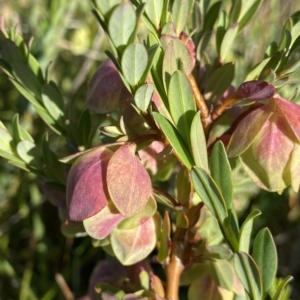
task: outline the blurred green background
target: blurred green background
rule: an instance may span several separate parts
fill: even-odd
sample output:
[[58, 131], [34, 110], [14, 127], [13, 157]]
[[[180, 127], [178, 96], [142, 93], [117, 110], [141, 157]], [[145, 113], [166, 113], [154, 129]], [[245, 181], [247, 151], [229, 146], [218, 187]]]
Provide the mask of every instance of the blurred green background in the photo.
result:
[[[0, 158], [0, 300], [17, 299], [73, 299], [86, 295], [89, 276], [95, 264], [104, 255], [100, 249], [92, 247], [89, 238], [72, 239], [64, 237], [60, 231], [60, 222], [56, 208], [47, 202], [39, 191], [37, 178], [8, 164], [4, 159]], [[91, 1], [43, 0], [0, 0], [0, 25], [7, 30], [13, 28], [21, 33], [44, 70], [48, 69], [49, 75], [59, 86], [67, 102], [72, 102], [78, 111], [84, 110], [84, 102], [88, 83], [93, 73], [105, 58], [104, 50], [109, 48], [107, 41], [91, 11], [92, 5]], [[245, 213], [256, 207], [262, 211], [262, 216], [255, 222], [257, 231], [263, 226], [269, 226], [278, 248], [279, 262], [278, 276], [293, 275], [293, 299], [300, 299], [300, 206], [299, 195], [287, 190], [281, 194], [258, 192], [251, 200], [241, 204], [237, 195], [236, 204], [242, 206]], [[237, 62], [236, 82], [242, 82], [250, 68], [263, 58], [265, 50], [270, 43], [279, 39], [280, 32], [289, 15], [300, 9], [300, 1], [265, 0], [256, 16], [240, 35], [237, 42], [233, 46], [233, 60]], [[2, 71], [0, 71], [0, 120], [9, 128], [13, 114], [19, 113], [21, 125], [28, 130], [38, 143], [43, 133], [48, 130], [52, 148], [61, 158], [67, 152], [59, 139], [51, 133], [36, 114], [33, 107], [14, 88]], [[67, 285], [74, 295], [63, 294], [68, 292]], [[225, 0], [224, 5], [230, 1]]]

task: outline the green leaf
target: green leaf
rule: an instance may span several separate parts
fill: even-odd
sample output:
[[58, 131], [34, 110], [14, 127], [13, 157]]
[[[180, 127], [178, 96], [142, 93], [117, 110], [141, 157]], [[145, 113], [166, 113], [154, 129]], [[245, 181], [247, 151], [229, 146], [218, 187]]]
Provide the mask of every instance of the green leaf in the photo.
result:
[[234, 254], [234, 266], [237, 274], [242, 284], [252, 300], [262, 300], [262, 285], [261, 278], [258, 267], [255, 262], [251, 256], [243, 252], [239, 252]]
[[[248, 1], [243, 1], [243, 6], [244, 6], [246, 2], [249, 8], [245, 11], [247, 12], [242, 12], [242, 16], [239, 21], [239, 31], [240, 31], [247, 25], [254, 15], [259, 7], [262, 1], [263, 0], [252, 1], [246, 0]], [[251, 2], [254, 2], [252, 6], [250, 8], [249, 6]]]
[[194, 0], [174, 0], [172, 7], [172, 16], [176, 27], [176, 31], [178, 35], [183, 31], [185, 27], [189, 17], [192, 11], [194, 3]]
[[193, 94], [192, 88], [189, 81], [188, 77], [184, 73], [180, 71], [176, 71], [172, 76], [170, 81], [168, 93], [169, 103], [171, 115], [176, 126], [182, 138], [186, 143], [188, 145], [190, 145], [190, 130], [193, 119], [196, 112], [196, 107]]
[[60, 135], [62, 134], [62, 130], [58, 127], [56, 123], [46, 110], [45, 108], [41, 106], [39, 102], [34, 95], [27, 91], [28, 90], [17, 81], [13, 79], [10, 79], [11, 81], [20, 93], [29, 101], [34, 105], [37, 111], [37, 112], [44, 121], [56, 134]]
[[29, 141], [34, 142], [33, 138], [31, 136], [25, 129], [20, 126], [19, 121], [19, 116], [17, 113], [13, 118], [12, 122], [13, 124], [13, 138], [15, 143], [17, 143], [23, 140], [27, 140]]
[[172, 39], [168, 44], [166, 48], [163, 60], [163, 70], [162, 70], [165, 87], [168, 87], [169, 81], [174, 72], [178, 70], [178, 64], [182, 64], [182, 69], [185, 74], [188, 75], [192, 72], [194, 66], [192, 57], [189, 51], [184, 43], [178, 39]]
[[109, 20], [108, 27], [109, 35], [114, 45], [118, 49], [122, 52], [121, 46], [125, 46], [128, 42], [131, 36], [135, 29], [136, 25], [136, 16], [134, 8], [130, 2], [126, 2], [117, 6], [113, 11], [111, 15]]
[[254, 218], [255, 218], [261, 214], [261, 212], [257, 209], [255, 209], [248, 215], [246, 219], [243, 223], [240, 230], [239, 241], [239, 250], [247, 253], [249, 252], [249, 248], [251, 239], [251, 235], [253, 226], [253, 222]]
[[183, 206], [187, 206], [189, 202], [190, 198], [191, 188], [191, 181], [190, 174], [187, 168], [183, 166], [182, 166], [179, 171], [176, 177], [175, 186], [175, 193], [177, 201]]
[[148, 57], [148, 63], [143, 75], [140, 80], [140, 84], [141, 83], [147, 82], [146, 81], [149, 75], [150, 71], [152, 67], [155, 62], [156, 58], [156, 53], [157, 55], [159, 48], [160, 50], [159, 44], [155, 44], [151, 46], [147, 49]]
[[34, 168], [38, 170], [42, 169], [41, 163], [40, 154], [38, 149], [34, 143], [30, 141], [25, 140], [18, 143], [17, 146], [16, 150], [19, 156], [25, 163]]
[[148, 83], [143, 85], [138, 88], [135, 94], [134, 99], [137, 108], [144, 112], [146, 112], [150, 103], [154, 90], [154, 86], [152, 83]]
[[192, 169], [193, 161], [190, 155], [181, 139], [178, 132], [177, 131], [169, 121], [163, 116], [158, 113], [154, 112], [153, 111], [153, 116], [155, 120], [161, 128], [163, 132], [169, 141], [174, 150], [177, 154], [180, 159], [183, 163], [188, 169]]
[[245, 80], [245, 82], [255, 80], [257, 80], [260, 74], [265, 67], [269, 62], [271, 59], [271, 57], [270, 57], [263, 60], [255, 66], [253, 68], [247, 76]]
[[220, 58], [221, 62], [225, 62], [229, 60], [228, 57], [228, 55], [232, 49], [232, 44], [233, 44], [238, 32], [238, 27], [239, 29], [237, 22], [227, 29], [227, 30], [223, 38], [220, 49]]
[[166, 260], [170, 253], [170, 245], [171, 241], [170, 237], [171, 229], [171, 225], [168, 211], [166, 209], [165, 211], [164, 218], [162, 227], [162, 231], [160, 237], [160, 242], [158, 251], [157, 258], [159, 262], [164, 262], [162, 261]]
[[192, 178], [195, 190], [200, 198], [209, 209], [213, 215], [217, 218], [220, 224], [222, 225], [224, 221], [227, 217], [227, 211], [225, 202], [219, 189], [214, 181], [206, 171], [195, 166], [192, 170]]
[[3, 39], [5, 40], [1, 41], [1, 55], [4, 60], [9, 64], [13, 63], [11, 62], [20, 63], [25, 63], [25, 59], [21, 51], [17, 45], [9, 39]]
[[210, 31], [213, 29], [214, 25], [218, 18], [222, 4], [222, 1], [218, 1], [212, 5], [207, 12], [204, 17], [203, 32]]
[[287, 287], [289, 282], [293, 280], [293, 277], [291, 276], [287, 276], [277, 287], [274, 296], [273, 295], [272, 300], [284, 300], [283, 295], [284, 297], [284, 293]]
[[160, 22], [162, 14], [163, 6], [163, 5], [165, 1], [157, 0], [144, 0], [143, 2], [147, 3], [146, 4], [145, 11], [147, 15], [150, 20], [155, 26], [158, 30]]
[[230, 13], [229, 14], [230, 24], [234, 24], [234, 23], [238, 22], [238, 21], [240, 17], [242, 6], [242, 0], [237, 0], [234, 2], [232, 2], [231, 7]]
[[96, 2], [99, 9], [105, 18], [109, 14], [114, 7], [122, 2], [122, 0], [97, 0]]
[[207, 81], [207, 85], [205, 89], [205, 96], [204, 94], [205, 99], [209, 99], [210, 101], [217, 100], [226, 90], [230, 85], [234, 77], [234, 64], [232, 63], [227, 63], [222, 66], [214, 71]]
[[52, 83], [48, 84], [49, 83], [42, 85], [42, 99], [43, 103], [49, 114], [55, 121], [61, 123], [59, 124], [63, 124], [63, 120], [62, 119], [64, 115], [65, 105], [64, 106], [64, 101], [62, 96], [56, 87], [54, 87]]
[[2, 122], [0, 120], [0, 148], [1, 150], [11, 154], [13, 154], [12, 148], [11, 147], [13, 142], [13, 138], [12, 137]]
[[233, 209], [233, 191], [230, 165], [228, 160], [225, 148], [222, 142], [219, 141], [214, 145], [210, 159], [210, 165], [211, 175], [214, 180], [219, 188], [225, 201], [228, 210]]
[[127, 46], [123, 54], [121, 62], [122, 70], [124, 76], [127, 81], [131, 86], [135, 86], [138, 83], [145, 71], [148, 63], [148, 56], [146, 48], [140, 43], [135, 43], [128, 46]]
[[266, 294], [271, 286], [271, 285], [275, 278], [277, 270], [277, 253], [275, 244], [271, 233], [268, 228], [263, 228], [259, 232], [255, 238], [253, 246], [253, 257], [257, 264], [261, 274], [263, 286], [263, 290]]
[[41, 97], [41, 85], [39, 81], [35, 75], [30, 68], [26, 65], [22, 63], [18, 63], [12, 62], [11, 65], [13, 72], [20, 83], [31, 93], [40, 101]]
[[153, 197], [150, 197], [148, 201], [141, 211], [140, 211], [136, 214], [130, 217], [126, 218], [119, 223], [117, 227], [120, 229], [132, 229], [139, 226], [150, 218], [154, 215], [157, 209], [156, 201], [155, 201]]
[[201, 120], [201, 112], [199, 111], [194, 117], [192, 122], [190, 135], [191, 145], [193, 156], [195, 163], [196, 166], [205, 170], [208, 172], [208, 166], [207, 149], [206, 140]]
[[231, 265], [227, 260], [217, 259], [214, 261], [212, 261], [210, 265], [211, 267], [210, 273], [213, 278], [219, 286], [228, 290], [232, 290], [234, 282], [234, 278], [233, 269]]

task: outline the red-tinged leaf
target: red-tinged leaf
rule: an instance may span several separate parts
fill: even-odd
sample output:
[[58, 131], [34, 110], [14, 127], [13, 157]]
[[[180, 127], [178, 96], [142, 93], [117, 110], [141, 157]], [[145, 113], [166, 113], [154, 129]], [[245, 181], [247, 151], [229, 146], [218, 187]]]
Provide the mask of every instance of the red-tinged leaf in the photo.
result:
[[120, 229], [116, 228], [111, 234], [111, 243], [113, 251], [116, 256], [123, 265], [131, 265], [140, 261], [149, 255], [154, 248], [156, 243], [156, 227], [154, 218], [151, 218], [139, 226], [132, 229]]
[[297, 143], [294, 144], [294, 149], [292, 153], [291, 160], [291, 171], [292, 187], [295, 192], [298, 192], [300, 184], [300, 167], [299, 169], [300, 163], [300, 145]]
[[232, 135], [231, 139], [228, 146], [228, 157], [233, 157], [237, 156], [241, 154], [248, 149], [259, 132], [265, 123], [270, 117], [273, 111], [268, 110], [265, 105], [256, 109], [250, 113], [240, 122]]
[[111, 232], [124, 218], [110, 202], [108, 205], [101, 210], [95, 215], [91, 217], [84, 220], [83, 223], [85, 229], [89, 236], [96, 239], [102, 239], [108, 236]]
[[65, 209], [66, 209], [66, 195], [65, 191], [62, 186], [59, 185], [54, 182], [47, 179], [42, 179], [39, 184], [39, 186], [43, 194], [49, 202], [55, 206]]
[[294, 133], [299, 142], [300, 140], [300, 106], [292, 102], [291, 102], [279, 97], [277, 97], [272, 100], [275, 101], [277, 106], [285, 118], [286, 122], [287, 122]]
[[268, 83], [268, 82], [257, 80], [253, 80], [255, 81], [249, 81], [244, 83], [238, 88], [236, 94], [237, 92], [238, 99], [250, 99], [258, 101], [263, 100], [265, 100], [271, 98], [275, 93], [275, 89], [273, 85]]
[[263, 188], [272, 191], [280, 191], [290, 184], [291, 180], [289, 171], [290, 167], [289, 159], [294, 147], [294, 144], [292, 140], [293, 135], [291, 130], [286, 123], [282, 115], [274, 113], [270, 119], [266, 121], [250, 148], [242, 154], [241, 159], [245, 169], [254, 182]]
[[101, 65], [92, 78], [91, 82], [90, 82], [87, 94], [86, 103], [87, 108], [96, 113], [104, 114], [115, 110], [119, 107], [119, 103], [120, 99], [126, 99], [131, 97], [131, 95], [126, 88], [113, 62], [109, 58]]
[[220, 287], [217, 284], [212, 278], [212, 277], [208, 275], [204, 275], [195, 279], [190, 286], [188, 290], [188, 299], [191, 300], [197, 300], [201, 299], [210, 300], [217, 300], [232, 299], [234, 295], [233, 292]]
[[112, 200], [117, 208], [123, 216], [128, 217], [137, 213], [146, 205], [151, 193], [151, 181], [147, 172], [135, 155], [135, 146], [126, 144], [118, 149], [110, 159], [107, 170], [107, 182], [108, 190]]
[[132, 229], [139, 226], [153, 216], [157, 210], [157, 206], [156, 202], [154, 198], [150, 197], [148, 201], [144, 207], [136, 214], [132, 216], [124, 219], [118, 226], [119, 229]]
[[108, 193], [106, 189], [106, 173], [108, 162], [111, 157], [113, 152], [103, 147], [99, 147], [79, 157], [72, 166], [68, 175], [67, 186], [67, 206], [70, 219], [74, 221], [81, 221], [94, 215], [106, 206], [108, 202]]

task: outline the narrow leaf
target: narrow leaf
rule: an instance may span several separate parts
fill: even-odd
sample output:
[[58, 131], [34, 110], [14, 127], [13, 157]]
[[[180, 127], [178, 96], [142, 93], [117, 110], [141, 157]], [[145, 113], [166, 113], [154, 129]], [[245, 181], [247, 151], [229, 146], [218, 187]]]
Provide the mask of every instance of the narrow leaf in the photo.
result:
[[199, 111], [194, 117], [192, 122], [190, 135], [191, 145], [193, 156], [195, 163], [196, 166], [205, 170], [208, 172], [208, 166], [207, 149], [206, 140], [201, 120], [201, 115], [200, 117], [201, 112]]
[[178, 35], [183, 31], [185, 27], [189, 17], [192, 11], [194, 3], [194, 0], [176, 0], [173, 2], [172, 9], [172, 16], [176, 27], [176, 31]]
[[220, 59], [223, 63], [227, 61], [228, 61], [228, 55], [230, 54], [230, 50], [232, 53], [232, 44], [233, 44], [235, 39], [238, 32], [238, 28], [239, 28], [237, 23], [236, 23], [229, 27], [225, 33], [221, 44], [220, 53]]
[[65, 107], [64, 105], [64, 101], [61, 94], [60, 93], [52, 84], [44, 84], [42, 88], [42, 100], [45, 107], [50, 115], [55, 121], [60, 122], [62, 117], [64, 116], [64, 111]]
[[227, 90], [231, 83], [234, 78], [234, 64], [232, 63], [227, 63], [214, 71], [207, 81], [207, 85], [205, 89], [205, 98], [211, 100], [215, 100], [217, 99]]
[[177, 154], [178, 156], [187, 168], [191, 170], [193, 163], [192, 157], [191, 159], [189, 152], [187, 151], [183, 142], [177, 131], [167, 119], [158, 113], [154, 112], [153, 111], [153, 116], [155, 120], [161, 128], [163, 132], [166, 136], [174, 150]]
[[233, 195], [233, 191], [230, 165], [227, 156], [226, 151], [222, 142], [219, 141], [214, 145], [210, 159], [210, 165], [211, 175], [214, 180], [219, 188], [223, 196], [226, 203], [227, 209], [229, 210], [233, 209], [233, 204], [232, 199]]
[[25, 140], [20, 142], [19, 142], [16, 148], [16, 150], [20, 158], [27, 164], [36, 169], [41, 170], [42, 166], [41, 165], [41, 161], [40, 154], [38, 149], [34, 143], [30, 141]]
[[158, 30], [159, 26], [162, 13], [164, 1], [158, 0], [145, 0], [142, 2], [146, 2], [146, 4], [145, 11], [150, 20], [155, 26]]
[[158, 261], [163, 262], [168, 256], [170, 252], [171, 246], [170, 248], [171, 242], [170, 236], [171, 230], [171, 225], [168, 211], [166, 209], [165, 211], [164, 218], [162, 227], [162, 231], [160, 237], [160, 242], [157, 257]]
[[255, 218], [261, 214], [262, 213], [258, 210], [256, 209], [251, 212], [243, 223], [241, 227], [239, 238], [239, 250], [244, 252], [249, 253], [249, 248], [251, 239], [251, 235], [253, 226], [253, 222], [254, 218]]
[[269, 290], [275, 278], [277, 270], [277, 253], [275, 244], [271, 234], [268, 228], [263, 228], [259, 232], [255, 238], [253, 246], [253, 257], [257, 264], [260, 271], [262, 277], [263, 289], [265, 293]]
[[227, 216], [227, 211], [226, 207], [225, 202], [219, 189], [214, 181], [207, 172], [197, 167], [192, 168], [192, 178], [195, 190], [200, 198], [209, 209], [213, 215], [217, 218], [220, 224], [222, 225]]
[[283, 296], [289, 282], [293, 280], [293, 277], [291, 276], [287, 276], [277, 287], [274, 296], [273, 295], [272, 300], [281, 300], [286, 299], [281, 296]]
[[245, 289], [249, 295], [252, 300], [262, 300], [262, 286], [261, 277], [257, 266], [255, 262], [252, 257], [247, 254], [243, 252], [239, 252], [234, 254], [234, 266], [238, 276]]
[[174, 123], [178, 130], [182, 138], [186, 143], [188, 145], [190, 145], [190, 130], [193, 119], [196, 112], [196, 107], [193, 94], [192, 88], [189, 81], [188, 77], [184, 73], [180, 71], [176, 71], [172, 76], [170, 81], [168, 93], [169, 103], [171, 115], [173, 119]]

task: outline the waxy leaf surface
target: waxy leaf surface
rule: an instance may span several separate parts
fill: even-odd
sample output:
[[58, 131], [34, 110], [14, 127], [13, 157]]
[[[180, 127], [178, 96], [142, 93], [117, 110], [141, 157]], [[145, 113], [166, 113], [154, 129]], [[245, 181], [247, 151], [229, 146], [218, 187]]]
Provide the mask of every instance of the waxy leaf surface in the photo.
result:
[[168, 93], [170, 111], [174, 122], [183, 140], [185, 140], [186, 144], [190, 146], [190, 130], [193, 119], [196, 112], [196, 107], [193, 94], [192, 88], [189, 81], [188, 77], [184, 73], [180, 71], [176, 71], [172, 76], [170, 81]]
[[113, 11], [111, 15], [109, 20], [108, 27], [109, 35], [114, 44], [116, 48], [126, 45], [131, 35], [134, 31], [136, 26], [136, 16], [134, 8], [130, 2], [126, 2], [117, 6]]
[[85, 229], [89, 236], [96, 239], [103, 239], [108, 236], [111, 232], [124, 218], [116, 209], [113, 205], [109, 204], [106, 206], [96, 214], [91, 217], [84, 220], [83, 223]]
[[112, 60], [108, 59], [101, 65], [93, 76], [89, 86], [87, 94], [86, 103], [87, 108], [96, 113], [104, 114], [115, 110], [119, 107], [119, 103], [120, 99], [126, 99], [131, 97], [122, 80]]
[[67, 184], [67, 206], [70, 219], [74, 221], [81, 221], [90, 217], [96, 214], [107, 205], [109, 196], [108, 195], [106, 185], [106, 174], [108, 162], [114, 152], [102, 147], [89, 151], [89, 152], [79, 157], [72, 166], [68, 175]]
[[251, 299], [256, 300], [262, 300], [262, 286], [261, 277], [257, 266], [255, 262], [251, 256], [243, 252], [239, 252], [234, 254], [234, 266], [237, 274], [239, 278], [245, 289], [250, 296]]
[[151, 218], [139, 226], [132, 229], [120, 229], [116, 228], [111, 234], [111, 243], [114, 253], [123, 265], [131, 265], [140, 261], [149, 255], [152, 250], [154, 249], [156, 241], [156, 227], [154, 218]]
[[134, 146], [126, 144], [118, 149], [114, 154], [109, 162], [107, 172], [107, 184], [110, 197], [117, 208], [123, 216], [128, 217], [137, 213], [144, 207], [148, 200], [151, 192], [151, 181], [147, 172], [139, 160], [135, 155], [134, 150], [135, 152]]
[[253, 246], [253, 257], [257, 264], [261, 274], [264, 292], [268, 291], [275, 278], [277, 270], [277, 253], [275, 244], [273, 239], [271, 233], [268, 228], [263, 228], [259, 232], [255, 238]]
[[190, 135], [191, 145], [193, 156], [196, 166], [205, 170], [208, 171], [208, 164], [207, 151], [206, 140], [201, 120], [201, 116], [199, 111], [194, 117], [192, 122]]
[[264, 81], [255, 80], [253, 81], [249, 81], [244, 83], [237, 89], [236, 93], [238, 98], [241, 99], [249, 99], [256, 100], [256, 101], [268, 99], [274, 95], [275, 93], [275, 89], [273, 85], [268, 83]]
[[133, 86], [137, 84], [146, 70], [148, 62], [148, 54], [146, 48], [140, 43], [133, 43], [126, 47], [126, 48], [122, 56], [121, 67], [122, 65], [122, 71], [125, 78], [129, 84]]

